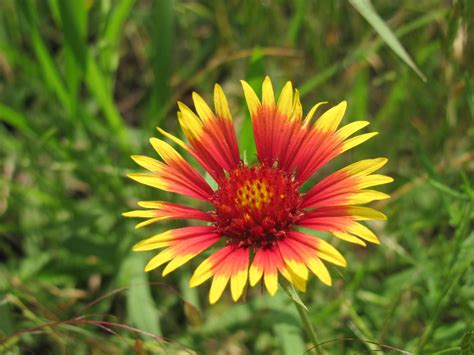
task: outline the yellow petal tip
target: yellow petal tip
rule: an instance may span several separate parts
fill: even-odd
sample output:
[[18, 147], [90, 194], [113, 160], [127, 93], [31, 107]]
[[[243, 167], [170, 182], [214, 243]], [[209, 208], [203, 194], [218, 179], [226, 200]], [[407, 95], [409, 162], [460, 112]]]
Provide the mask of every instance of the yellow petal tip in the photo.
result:
[[273, 297], [273, 295], [274, 297], [277, 291], [276, 287], [275, 289], [267, 289], [269, 294]]
[[138, 243], [136, 244], [132, 247], [132, 251], [141, 251], [142, 246], [140, 244], [142, 243]]

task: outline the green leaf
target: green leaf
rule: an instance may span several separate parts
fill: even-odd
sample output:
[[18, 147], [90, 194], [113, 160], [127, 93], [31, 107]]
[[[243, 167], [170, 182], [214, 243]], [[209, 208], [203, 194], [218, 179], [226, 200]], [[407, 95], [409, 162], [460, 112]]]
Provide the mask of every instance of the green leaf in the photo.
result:
[[370, 0], [349, 0], [352, 5], [369, 23], [387, 44], [405, 63], [417, 73], [423, 81], [426, 81], [426, 77], [416, 65], [399, 41], [395, 35], [375, 10]]
[[144, 331], [150, 332], [156, 335], [161, 335], [160, 321], [160, 316], [151, 294], [150, 284], [148, 278], [148, 274], [144, 272], [144, 268], [146, 260], [146, 256], [142, 254], [133, 254], [122, 264], [122, 275], [121, 280], [124, 286], [128, 286], [127, 295], [127, 312], [130, 322], [138, 328]]
[[208, 319], [198, 328], [196, 328], [200, 335], [205, 336], [209, 336], [217, 333], [223, 329], [242, 329], [243, 326], [251, 320], [252, 320], [255, 315], [247, 305], [243, 304], [236, 304], [231, 307], [227, 309], [218, 317], [213, 317]]
[[[295, 307], [289, 307], [287, 299], [282, 294], [278, 294], [275, 296], [270, 298], [266, 304], [273, 309], [275, 313], [281, 311], [279, 319], [274, 322], [272, 327], [280, 347], [282, 354], [301, 354], [305, 353], [305, 343], [303, 339], [301, 326], [298, 321], [298, 313]], [[281, 285], [294, 301], [301, 305], [302, 302], [291, 284], [281, 283]], [[296, 301], [294, 297], [293, 292], [299, 301]], [[287, 291], [291, 288], [293, 291]], [[302, 307], [307, 310], [306, 306]]]
[[305, 347], [304, 342], [302, 338], [300, 329], [296, 326], [286, 323], [274, 324], [274, 331], [279, 343], [280, 343], [282, 353], [287, 355], [298, 354], [305, 354]]

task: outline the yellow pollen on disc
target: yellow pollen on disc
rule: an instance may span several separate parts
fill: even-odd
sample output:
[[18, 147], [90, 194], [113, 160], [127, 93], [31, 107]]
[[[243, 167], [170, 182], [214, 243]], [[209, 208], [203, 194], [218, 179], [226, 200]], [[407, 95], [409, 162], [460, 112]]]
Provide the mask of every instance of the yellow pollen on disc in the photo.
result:
[[265, 181], [259, 180], [254, 180], [252, 181], [248, 180], [238, 189], [237, 194], [236, 203], [241, 207], [247, 207], [247, 208], [259, 210], [270, 203], [273, 196], [273, 193]]

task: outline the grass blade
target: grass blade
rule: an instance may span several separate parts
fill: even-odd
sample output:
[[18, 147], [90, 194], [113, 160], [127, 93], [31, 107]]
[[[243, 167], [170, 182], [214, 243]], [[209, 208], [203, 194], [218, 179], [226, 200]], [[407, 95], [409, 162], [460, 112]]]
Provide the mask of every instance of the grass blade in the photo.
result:
[[129, 146], [127, 131], [120, 113], [117, 108], [110, 93], [107, 88], [106, 82], [103, 75], [94, 59], [90, 54], [88, 58], [86, 77], [86, 83], [90, 92], [94, 95], [104, 114], [106, 119], [116, 135], [118, 136], [120, 143], [123, 149], [127, 150]]
[[395, 35], [375, 10], [370, 0], [349, 0], [352, 5], [369, 23], [387, 44], [409, 67], [414, 70], [423, 81], [426, 81], [426, 77], [417, 66], [401, 44]]
[[34, 134], [28, 124], [27, 118], [20, 113], [5, 105], [0, 102], [0, 121], [3, 121], [14, 127], [20, 132], [26, 136]]
[[127, 18], [131, 15], [135, 0], [123, 0], [112, 6], [107, 17], [107, 21], [104, 28], [100, 41], [103, 45], [100, 52], [100, 62], [101, 66], [106, 72], [115, 73], [117, 69], [119, 61], [119, 54], [118, 47], [120, 39], [124, 31], [124, 24]]
[[145, 122], [145, 127], [153, 127], [159, 124], [164, 115], [164, 109], [170, 97], [170, 80], [172, 72], [172, 57], [174, 42], [174, 21], [173, 0], [155, 1], [152, 8], [152, 25], [151, 32], [153, 44], [151, 55], [151, 60], [154, 77], [154, 87], [151, 95], [150, 110], [147, 116], [148, 118]]
[[104, 27], [103, 39], [108, 46], [115, 46], [117, 43], [122, 33], [124, 23], [127, 18], [130, 14], [136, 0], [125, 0], [117, 3], [113, 8], [108, 18], [105, 28]]
[[56, 64], [48, 50], [46, 45], [40, 33], [37, 12], [34, 1], [19, 1], [18, 5], [28, 21], [32, 46], [46, 83], [56, 94], [62, 105], [69, 111], [71, 107], [71, 103], [65, 86]]
[[77, 2], [64, 0], [59, 0], [58, 2], [62, 25], [62, 29], [65, 37], [65, 42], [72, 50], [74, 54], [74, 57], [82, 70], [84, 70], [86, 64], [87, 50], [86, 44], [84, 38], [84, 29], [83, 20], [86, 14], [85, 3], [77, 0]]
[[299, 0], [295, 2], [295, 16], [292, 17], [287, 34], [287, 40], [293, 47], [297, 43], [298, 35], [303, 23], [307, 9], [308, 4], [306, 0]]

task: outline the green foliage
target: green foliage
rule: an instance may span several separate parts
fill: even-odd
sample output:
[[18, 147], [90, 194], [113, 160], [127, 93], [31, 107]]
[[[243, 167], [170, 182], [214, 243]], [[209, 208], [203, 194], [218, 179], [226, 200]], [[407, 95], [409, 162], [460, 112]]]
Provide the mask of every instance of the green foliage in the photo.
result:
[[[323, 173], [362, 158], [387, 156], [390, 160], [384, 172], [396, 179], [386, 190], [393, 198], [375, 205], [389, 216], [388, 223], [372, 223], [383, 244], [365, 249], [331, 240], [349, 261], [346, 269], [331, 269], [335, 285], [329, 289], [312, 278], [307, 293], [298, 296], [307, 307], [323, 351], [335, 354], [374, 351], [426, 353], [473, 353], [474, 294], [474, 124], [472, 20], [473, 2], [403, 1], [282, 1], [133, 1], [2, 0], [0, 6], [0, 352], [5, 354], [36, 353], [153, 353], [189, 350], [201, 353], [234, 352], [294, 354], [311, 348], [310, 340], [302, 330], [296, 309], [281, 288], [275, 298], [261, 293], [259, 287], [247, 289], [246, 301], [234, 305], [227, 294], [217, 305], [209, 306], [207, 299], [208, 284], [193, 290], [186, 286], [197, 259], [164, 279], [159, 272], [142, 273], [144, 262], [153, 254], [134, 254], [130, 248], [139, 239], [182, 224], [174, 222], [137, 230], [120, 213], [135, 208], [138, 200], [176, 199], [173, 195], [137, 185], [125, 177], [127, 172], [139, 170], [128, 157], [132, 154], [153, 154], [147, 142], [157, 125], [180, 136], [175, 113], [177, 99], [190, 104], [193, 89], [210, 101], [214, 83], [219, 82], [226, 92], [238, 130], [241, 152], [249, 162], [255, 159], [252, 130], [239, 81], [245, 78], [256, 90], [267, 73], [279, 90], [288, 79], [300, 90], [305, 112], [315, 102], [349, 100], [349, 109], [344, 122], [367, 119], [380, 136], [330, 163]], [[426, 76], [425, 83], [412, 69]]]

